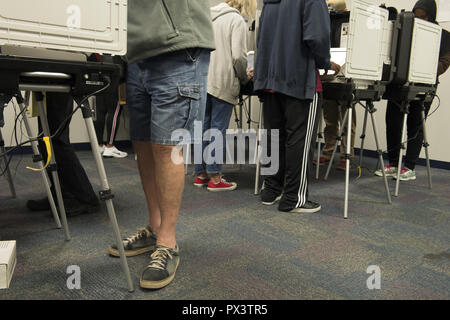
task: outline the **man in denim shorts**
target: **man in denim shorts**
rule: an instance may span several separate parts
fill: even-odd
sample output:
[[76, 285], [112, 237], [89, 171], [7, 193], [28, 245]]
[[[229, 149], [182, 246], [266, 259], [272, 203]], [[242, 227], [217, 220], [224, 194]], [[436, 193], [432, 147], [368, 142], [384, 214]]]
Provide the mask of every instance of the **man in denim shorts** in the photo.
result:
[[[206, 99], [206, 88], [210, 51], [214, 49], [214, 40], [208, 0], [133, 0], [128, 3], [128, 57], [127, 99], [130, 116], [130, 133], [137, 156], [139, 170], [149, 212], [149, 225], [123, 240], [127, 257], [152, 251], [149, 263], [142, 272], [139, 286], [149, 289], [157, 289], [168, 285], [173, 279], [180, 260], [175, 234], [178, 215], [184, 187], [184, 164], [172, 159], [174, 153], [178, 158], [183, 156], [175, 146], [181, 142], [172, 137], [175, 130], [184, 129], [193, 136], [194, 121], [203, 121]], [[116, 246], [112, 245], [109, 249], [109, 254], [119, 256]], [[192, 143], [184, 138], [183, 143]]]

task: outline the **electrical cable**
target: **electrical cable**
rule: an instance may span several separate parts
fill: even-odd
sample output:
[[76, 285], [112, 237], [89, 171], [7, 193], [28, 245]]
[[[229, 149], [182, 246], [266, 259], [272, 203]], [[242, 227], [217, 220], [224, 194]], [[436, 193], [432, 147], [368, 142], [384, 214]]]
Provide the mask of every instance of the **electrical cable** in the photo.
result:
[[[49, 139], [53, 139], [59, 136], [63, 130], [68, 126], [69, 121], [78, 109], [85, 108], [89, 108], [82, 105], [92, 96], [96, 95], [104, 91], [110, 87], [111, 82], [108, 76], [103, 78], [107, 83], [105, 86], [98, 90], [90, 94], [84, 98], [80, 102], [76, 102], [77, 106], [69, 116], [63, 121], [54, 134], [49, 137]], [[40, 136], [35, 139], [30, 139], [26, 141], [22, 142], [6, 151], [2, 154], [0, 154], [0, 157], [2, 157], [13, 152], [15, 150], [28, 143], [34, 142], [39, 140]], [[20, 116], [26, 109], [24, 108], [19, 114], [16, 118], [15, 124], [16, 126], [18, 116]], [[6, 167], [4, 171], [6, 173]]]

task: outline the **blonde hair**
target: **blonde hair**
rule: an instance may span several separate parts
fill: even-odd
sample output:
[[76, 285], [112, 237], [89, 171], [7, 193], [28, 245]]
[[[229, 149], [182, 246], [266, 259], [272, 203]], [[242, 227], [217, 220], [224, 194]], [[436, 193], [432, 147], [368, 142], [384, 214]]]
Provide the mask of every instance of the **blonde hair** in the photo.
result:
[[229, 6], [238, 10], [243, 17], [251, 19], [254, 18], [256, 10], [257, 5], [257, 1], [255, 0], [225, 0], [225, 1]]

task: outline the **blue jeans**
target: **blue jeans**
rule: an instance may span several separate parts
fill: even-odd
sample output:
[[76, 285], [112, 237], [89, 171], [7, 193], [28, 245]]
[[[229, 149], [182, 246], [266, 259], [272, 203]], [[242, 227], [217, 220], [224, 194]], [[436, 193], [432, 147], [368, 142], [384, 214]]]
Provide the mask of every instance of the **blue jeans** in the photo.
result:
[[185, 49], [145, 59], [129, 65], [127, 83], [127, 101], [130, 117], [130, 134], [132, 141], [148, 141], [155, 144], [168, 145], [177, 145], [181, 139], [172, 136], [176, 130], [183, 129], [190, 133], [191, 140], [182, 139], [184, 143], [193, 142], [194, 132], [194, 121], [203, 121], [206, 98], [206, 89], [210, 55], [210, 50], [198, 48]]
[[[229, 125], [230, 118], [233, 110], [233, 105], [209, 94], [207, 94], [207, 98], [205, 114], [203, 124], [203, 133], [210, 129], [216, 129], [220, 131], [224, 139], [222, 149], [218, 148], [210, 154], [214, 157], [216, 153], [224, 155], [226, 143], [225, 139], [226, 137], [226, 131]], [[197, 175], [204, 172], [211, 174], [220, 173], [223, 161], [223, 156], [221, 156], [222, 161], [212, 163], [207, 165], [203, 156], [203, 163], [195, 165], [195, 172]], [[203, 141], [202, 146], [202, 155], [209, 142], [209, 141]], [[213, 143], [214, 141], [214, 136], [210, 142]]]

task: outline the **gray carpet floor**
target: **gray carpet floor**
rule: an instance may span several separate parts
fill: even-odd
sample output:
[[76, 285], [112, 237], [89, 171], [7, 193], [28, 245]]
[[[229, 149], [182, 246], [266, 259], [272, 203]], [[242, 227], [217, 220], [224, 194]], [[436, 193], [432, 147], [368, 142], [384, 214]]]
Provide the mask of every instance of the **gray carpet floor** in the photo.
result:
[[[11, 165], [18, 197], [12, 200], [4, 177], [0, 177], [0, 240], [16, 240], [18, 262], [10, 288], [0, 291], [0, 299], [192, 299], [196, 300], [237, 299], [291, 300], [306, 299], [450, 299], [450, 171], [433, 169], [433, 190], [427, 188], [426, 171], [423, 166], [417, 168], [418, 180], [402, 183], [399, 197], [393, 199], [393, 205], [387, 203], [382, 180], [365, 168], [359, 180], [355, 171], [351, 173], [349, 205], [349, 219], [343, 219], [344, 191], [344, 172], [334, 171], [328, 181], [311, 179], [310, 198], [321, 203], [323, 209], [317, 214], [299, 214], [279, 212], [276, 206], [263, 206], [253, 192], [254, 166], [226, 166], [224, 170], [227, 180], [238, 182], [238, 189], [232, 192], [214, 193], [192, 186], [192, 176], [188, 174], [177, 230], [177, 240], [180, 248], [181, 262], [174, 281], [162, 290], [150, 291], [139, 289], [139, 273], [148, 261], [148, 255], [129, 258], [128, 261], [136, 289], [134, 293], [129, 293], [119, 260], [108, 256], [107, 247], [114, 239], [104, 203], [99, 212], [70, 218], [68, 222], [73, 240], [66, 242], [62, 229], [57, 229], [49, 212], [33, 213], [26, 210], [25, 200], [41, 198], [44, 194], [40, 174], [24, 169], [32, 163], [28, 155], [19, 162], [20, 157], [15, 157]], [[134, 155], [122, 159], [107, 159], [104, 164], [115, 196], [114, 205], [123, 237], [148, 223], [148, 216]], [[100, 187], [92, 157], [89, 152], [78, 152], [96, 191]], [[70, 290], [67, 286], [67, 268], [71, 265], [78, 265], [81, 271], [81, 290]], [[381, 271], [381, 290], [369, 290], [367, 267], [377, 265]], [[366, 159], [367, 167], [373, 169], [376, 165], [374, 159]], [[390, 189], [394, 189], [394, 181], [389, 179]], [[322, 167], [321, 178], [325, 171]]]

